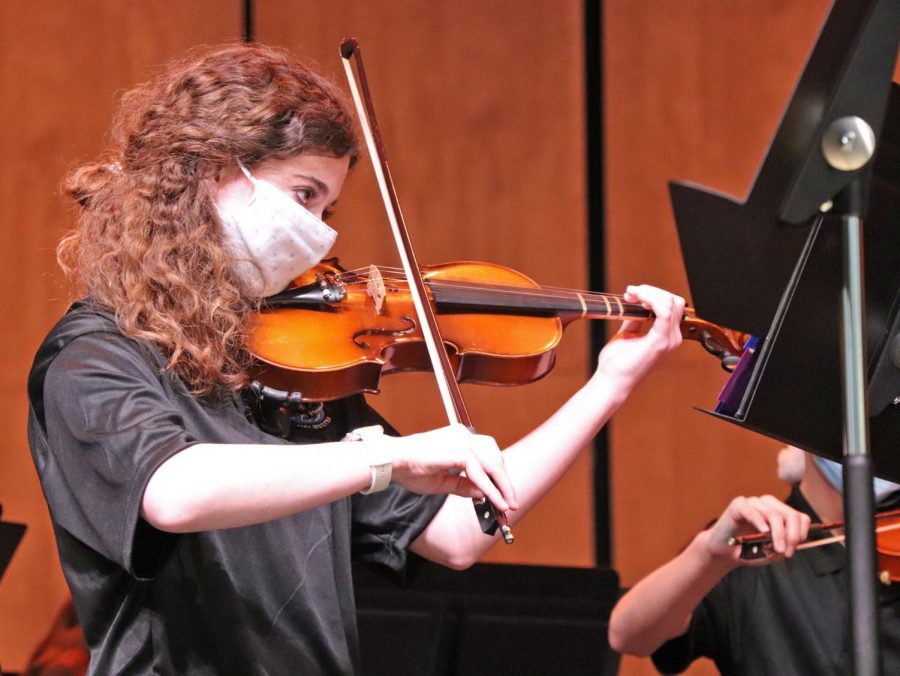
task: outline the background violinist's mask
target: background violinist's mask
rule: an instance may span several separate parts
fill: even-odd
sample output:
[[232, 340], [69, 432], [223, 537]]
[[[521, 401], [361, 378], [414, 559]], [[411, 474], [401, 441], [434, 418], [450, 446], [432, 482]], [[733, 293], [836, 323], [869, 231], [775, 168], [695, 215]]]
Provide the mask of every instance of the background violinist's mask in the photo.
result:
[[281, 291], [296, 277], [318, 264], [329, 252], [337, 237], [336, 231], [272, 184], [255, 178], [239, 160], [240, 168], [254, 186], [253, 194], [248, 202], [245, 197], [230, 195], [216, 200], [215, 204], [223, 227], [226, 246], [235, 258], [235, 269], [243, 283], [243, 292], [249, 297], [266, 297]]
[[[842, 464], [801, 450], [792, 446], [787, 446], [780, 451], [778, 457], [778, 472], [779, 478], [790, 483], [797, 483], [802, 479], [805, 469], [805, 464], [808, 458], [812, 458], [821, 474], [832, 487], [840, 493], [843, 493], [843, 468]], [[873, 478], [873, 486], [876, 503], [880, 503], [900, 490], [900, 484], [879, 478]]]

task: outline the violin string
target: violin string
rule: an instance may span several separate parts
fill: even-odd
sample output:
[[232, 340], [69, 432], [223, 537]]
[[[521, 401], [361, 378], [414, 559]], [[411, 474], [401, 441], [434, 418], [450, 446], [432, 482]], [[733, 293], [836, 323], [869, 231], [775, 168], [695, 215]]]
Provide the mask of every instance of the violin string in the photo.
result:
[[[629, 313], [650, 313], [643, 305], [626, 301], [619, 302], [625, 297], [619, 294], [606, 294], [588, 291], [577, 291], [556, 287], [524, 287], [512, 284], [474, 285], [468, 280], [455, 280], [451, 278], [429, 281], [429, 285], [439, 288], [442, 286], [459, 290], [506, 292], [513, 293], [520, 297], [527, 296], [536, 300], [555, 301], [562, 299], [584, 301], [594, 301], [607, 303], [611, 300], [615, 300], [617, 306], [622, 305], [621, 314]], [[345, 271], [340, 277], [343, 282], [350, 285], [368, 283], [371, 267]], [[399, 268], [377, 267], [383, 281], [401, 283], [406, 281], [405, 276]], [[358, 282], [348, 281], [354, 277]], [[390, 273], [386, 277], [384, 273]]]
[[[527, 297], [535, 300], [552, 301], [568, 300], [581, 302], [582, 300], [586, 301], [613, 305], [618, 308], [620, 304], [624, 312], [637, 312], [642, 314], [650, 312], [643, 305], [627, 301], [619, 302], [623, 297], [619, 295], [590, 292], [578, 292], [566, 289], [560, 289], [554, 293], [552, 289], [539, 289], [509, 285], [475, 285], [468, 283], [453, 283], [447, 284], [445, 280], [428, 282], [429, 286], [436, 289], [445, 288], [462, 291], [489, 292], [514, 295], [518, 297]], [[351, 282], [344, 286], [361, 286], [365, 282]], [[406, 280], [385, 280], [389, 283], [394, 282], [402, 282]]]
[[[434, 280], [428, 281], [429, 285], [440, 288], [442, 286], [459, 290], [509, 292], [521, 296], [527, 296], [541, 300], [578, 299], [603, 301], [624, 299], [624, 295], [586, 291], [578, 291], [557, 287], [526, 287], [510, 284], [476, 285], [467, 280], [455, 280], [450, 277], [442, 280]], [[352, 285], [367, 283], [370, 277], [369, 268], [360, 268], [355, 270], [349, 270], [339, 275], [340, 280], [346, 285]], [[404, 283], [406, 279], [398, 269], [385, 268], [377, 268], [382, 275], [382, 280], [386, 282]], [[625, 301], [622, 306], [629, 311], [648, 312], [641, 304]]]
[[[525, 287], [514, 284], [496, 284], [487, 286], [483, 288], [492, 289], [499, 287], [509, 288], [524, 291], [560, 291], [574, 294], [578, 293], [611, 298], [624, 298], [623, 294], [604, 293], [589, 291], [578, 291], [562, 287], [543, 285], [539, 287]], [[385, 266], [377, 268], [382, 274], [382, 279], [404, 282], [405, 276], [401, 268], [393, 268]], [[359, 277], [361, 282], [368, 280], [369, 268], [359, 268], [341, 273], [341, 278], [345, 280], [351, 277]], [[442, 281], [458, 282], [461, 287], [466, 288], [463, 283], [470, 281], [459, 278], [447, 277]], [[442, 280], [428, 282], [439, 285]], [[386, 276], [385, 271], [396, 276]], [[477, 286], [470, 286], [476, 290], [482, 288]]]
[[[536, 290], [523, 290], [507, 287], [499, 287], [452, 286], [456, 291], [471, 290], [480, 292], [493, 291], [500, 294], [506, 294], [520, 298], [528, 298], [537, 303], [541, 301], [549, 307], [564, 301], [569, 301], [572, 305], [572, 309], [586, 310], [585, 302], [593, 303], [590, 311], [596, 313], [606, 307], [605, 314], [614, 317], [629, 314], [641, 316], [649, 316], [650, 311], [642, 305], [629, 302], [616, 302], [615, 297], [601, 295], [597, 294], [559, 293], [554, 294]], [[360, 286], [360, 284], [353, 284], [350, 286]], [[611, 308], [617, 308], [614, 313]], [[617, 310], [621, 307], [621, 311]]]

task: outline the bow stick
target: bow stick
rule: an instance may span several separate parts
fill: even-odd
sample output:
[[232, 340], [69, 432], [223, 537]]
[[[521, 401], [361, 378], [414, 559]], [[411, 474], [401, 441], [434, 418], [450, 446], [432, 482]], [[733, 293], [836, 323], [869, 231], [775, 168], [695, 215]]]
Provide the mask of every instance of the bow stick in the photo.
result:
[[[401, 211], [387, 161], [368, 87], [358, 41], [354, 38], [347, 38], [342, 41], [340, 49], [343, 64], [358, 114], [381, 194], [420, 323], [423, 336], [449, 421], [465, 425], [470, 431], [474, 429], [449, 361], [445, 345], [441, 337], [433, 309], [428, 301], [424, 284]], [[474, 500], [475, 509], [482, 531], [492, 536], [499, 526], [505, 543], [512, 545], [514, 538], [504, 513], [496, 509], [488, 499]], [[357, 75], [359, 79], [359, 89], [350, 64], [351, 56], [356, 56]]]

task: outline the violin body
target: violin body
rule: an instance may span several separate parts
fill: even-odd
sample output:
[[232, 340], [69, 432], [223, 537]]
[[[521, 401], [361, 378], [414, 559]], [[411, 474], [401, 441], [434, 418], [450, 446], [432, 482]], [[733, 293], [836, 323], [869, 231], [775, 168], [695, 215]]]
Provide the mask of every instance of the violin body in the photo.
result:
[[[253, 376], [268, 387], [300, 394], [303, 401], [328, 401], [361, 392], [378, 393], [380, 376], [398, 372], [431, 370], [431, 364], [412, 295], [405, 277], [398, 271], [371, 266], [366, 270], [347, 271], [332, 257], [295, 280], [289, 289], [268, 299], [258, 315], [249, 342], [256, 364]], [[512, 386], [530, 383], [546, 376], [555, 365], [555, 351], [568, 324], [580, 318], [609, 319], [650, 318], [649, 311], [618, 296], [542, 287], [521, 272], [492, 263], [466, 261], [423, 266], [419, 269], [456, 382]], [[688, 308], [682, 321], [683, 337], [700, 341], [709, 352], [736, 362], [745, 338], [699, 319]]]
[[[405, 281], [384, 279], [382, 301], [367, 277], [365, 284], [346, 280], [346, 271], [330, 258], [295, 280], [294, 288], [336, 284], [340, 300], [312, 302], [307, 306], [271, 307], [259, 313], [250, 341], [251, 351], [259, 363], [255, 376], [266, 385], [286, 391], [301, 393], [303, 400], [320, 401], [336, 399], [358, 392], [378, 393], [380, 376], [399, 372], [431, 370], [429, 359], [409, 289]], [[456, 288], [456, 297], [437, 301], [430, 285], [443, 280], [468, 280], [480, 289], [485, 285], [529, 289], [541, 288], [524, 275], [503, 266], [485, 263], [459, 262], [422, 267], [422, 273], [457, 382], [519, 386], [547, 376], [555, 364], [555, 349], [562, 336], [564, 325], [559, 314], [535, 311], [536, 316], [527, 316], [502, 308], [472, 312], [462, 298], [468, 287]]]
[[881, 582], [885, 584], [900, 581], [900, 515], [893, 513], [890, 517], [878, 519], [876, 531], [876, 543], [878, 574]]

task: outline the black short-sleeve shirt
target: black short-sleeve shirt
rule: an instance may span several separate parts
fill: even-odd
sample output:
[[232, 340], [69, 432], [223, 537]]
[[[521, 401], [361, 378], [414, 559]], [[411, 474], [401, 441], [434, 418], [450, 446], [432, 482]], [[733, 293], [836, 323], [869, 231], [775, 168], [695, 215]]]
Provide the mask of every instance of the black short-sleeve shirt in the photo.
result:
[[[253, 526], [176, 535], [156, 530], [140, 518], [141, 498], [150, 476], [169, 457], [195, 443], [287, 444], [285, 440], [266, 434], [251, 422], [241, 397], [195, 398], [165, 369], [163, 357], [153, 348], [123, 336], [108, 313], [77, 303], [50, 333], [39, 350], [29, 378], [29, 440], [54, 526], [60, 557], [91, 652], [91, 674], [349, 674], [359, 671], [355, 608], [351, 578], [351, 557], [400, 570], [405, 564], [407, 548], [440, 509], [443, 497], [420, 497], [392, 484], [386, 491], [369, 496], [356, 495], [288, 517]], [[358, 396], [325, 405], [325, 422], [292, 438], [299, 452], [310, 452], [310, 444], [338, 440], [351, 428], [385, 422]]]
[[[850, 674], [852, 661], [849, 624], [847, 555], [843, 545], [836, 543], [797, 552], [792, 558], [762, 567], [741, 567], [730, 572], [704, 599], [694, 612], [688, 631], [664, 644], [651, 656], [656, 667], [663, 674], [682, 673], [697, 657], [707, 657], [713, 660], [723, 675], [829, 676]], [[900, 674], [900, 585], [879, 585], [883, 674]], [[786, 503], [810, 515], [814, 522], [820, 520], [799, 491], [795, 488]]]

